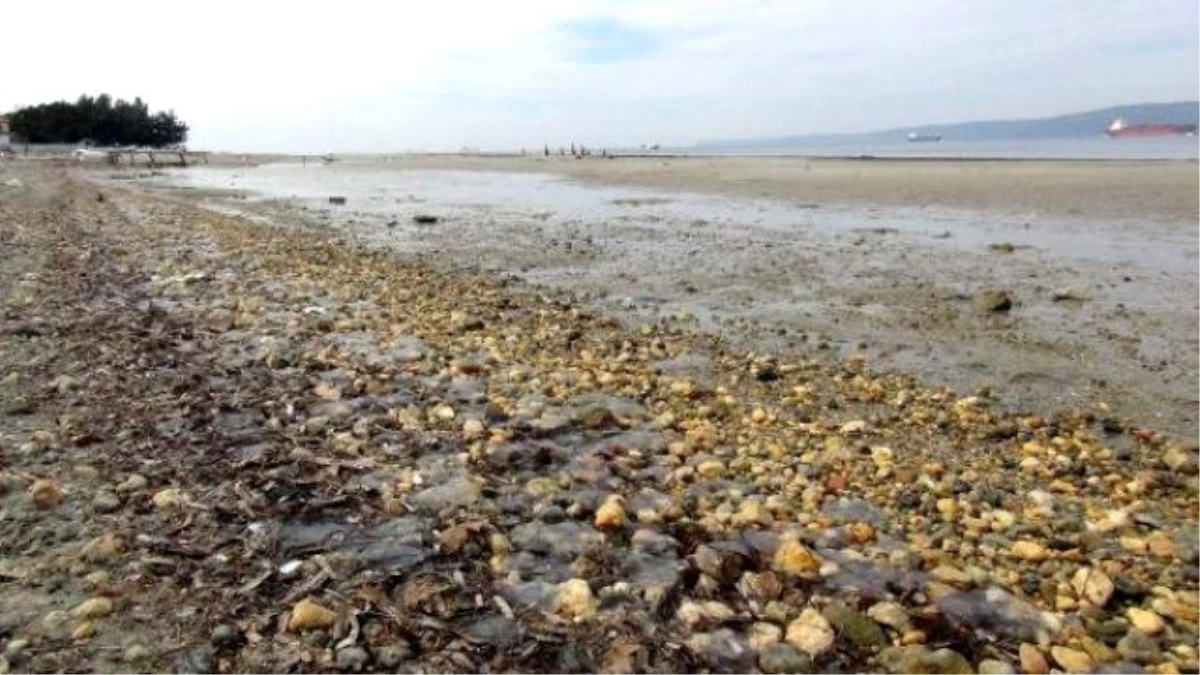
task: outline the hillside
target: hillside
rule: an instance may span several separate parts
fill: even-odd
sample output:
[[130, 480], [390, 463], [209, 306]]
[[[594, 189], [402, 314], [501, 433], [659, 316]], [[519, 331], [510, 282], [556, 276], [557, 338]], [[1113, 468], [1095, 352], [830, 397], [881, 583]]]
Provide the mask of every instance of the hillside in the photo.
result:
[[947, 140], [964, 141], [1011, 140], [1088, 137], [1102, 134], [1114, 118], [1123, 117], [1132, 123], [1153, 122], [1170, 122], [1195, 125], [1200, 119], [1200, 101], [1186, 101], [1170, 103], [1143, 103], [1118, 106], [1058, 116], [1032, 119], [975, 121], [949, 124], [911, 126], [857, 134], [807, 134], [765, 138], [701, 141], [696, 147], [706, 149], [720, 149], [804, 146], [858, 142], [881, 142], [902, 140], [911, 132], [940, 135]]

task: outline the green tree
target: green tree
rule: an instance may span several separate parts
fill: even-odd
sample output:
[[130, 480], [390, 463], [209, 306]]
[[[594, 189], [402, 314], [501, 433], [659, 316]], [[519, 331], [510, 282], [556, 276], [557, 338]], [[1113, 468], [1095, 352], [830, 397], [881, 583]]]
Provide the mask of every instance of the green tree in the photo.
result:
[[86, 140], [102, 146], [134, 145], [160, 147], [185, 142], [189, 127], [176, 117], [173, 111], [151, 113], [147, 104], [137, 97], [131, 103], [121, 99], [114, 100], [106, 93], [94, 98], [84, 94], [74, 103], [59, 101], [22, 108], [9, 115], [12, 136], [29, 143], [78, 143]]

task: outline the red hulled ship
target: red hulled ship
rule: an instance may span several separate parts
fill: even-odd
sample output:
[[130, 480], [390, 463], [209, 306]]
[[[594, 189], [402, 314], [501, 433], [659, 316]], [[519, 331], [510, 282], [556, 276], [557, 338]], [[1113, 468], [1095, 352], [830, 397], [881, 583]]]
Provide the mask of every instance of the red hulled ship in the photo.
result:
[[1132, 125], [1122, 118], [1118, 118], [1112, 122], [1107, 131], [1107, 135], [1114, 138], [1129, 137], [1148, 137], [1186, 135], [1194, 135], [1196, 131], [1196, 125], [1164, 123], [1136, 124]]

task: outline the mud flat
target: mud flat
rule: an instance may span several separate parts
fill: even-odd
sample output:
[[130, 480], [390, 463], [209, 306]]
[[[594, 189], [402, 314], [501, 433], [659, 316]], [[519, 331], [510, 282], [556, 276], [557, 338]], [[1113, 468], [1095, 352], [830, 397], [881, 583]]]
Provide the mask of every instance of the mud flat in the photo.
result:
[[[991, 387], [1008, 409], [1059, 410], [1084, 407], [1100, 417], [1135, 420], [1189, 439], [1197, 436], [1198, 297], [1195, 163], [1159, 162], [851, 162], [832, 160], [672, 160], [660, 171], [648, 160], [583, 161], [452, 157], [427, 157], [313, 166], [284, 165], [178, 173], [165, 183], [221, 208], [275, 220], [330, 225], [363, 242], [421, 256], [448, 268], [475, 267], [582, 294], [598, 307], [636, 321], [675, 321], [718, 332], [749, 347], [817, 357], [862, 358], [871, 369], [915, 373], [926, 382], [968, 392]], [[250, 199], [224, 199], [212, 189], [247, 191]], [[1011, 193], [1024, 195], [1004, 208], [987, 206]], [[418, 225], [411, 219], [419, 214], [436, 215], [438, 224]], [[640, 181], [673, 189], [613, 185]], [[345, 206], [330, 206], [329, 195], [348, 197]]]
[[448, 260], [395, 253], [356, 239], [362, 228], [321, 224], [324, 214], [268, 212], [268, 223], [197, 207], [173, 188], [160, 194], [39, 167], [0, 165], [0, 374], [0, 669], [7, 671], [680, 672], [1194, 672], [1198, 667], [1197, 449], [1139, 423], [1102, 419], [1086, 410], [1005, 412], [992, 396], [930, 388], [903, 374], [874, 375], [864, 363], [740, 349], [730, 339], [673, 321], [628, 325], [563, 292], [516, 283], [503, 274], [448, 269]]

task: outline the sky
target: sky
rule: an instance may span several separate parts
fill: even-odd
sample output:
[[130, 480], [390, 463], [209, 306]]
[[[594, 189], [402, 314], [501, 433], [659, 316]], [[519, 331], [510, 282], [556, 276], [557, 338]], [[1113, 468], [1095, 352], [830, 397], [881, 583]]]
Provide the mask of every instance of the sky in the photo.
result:
[[0, 20], [0, 110], [87, 94], [144, 99], [152, 109], [173, 109], [191, 128], [190, 147], [234, 151], [340, 152], [538, 148], [580, 142], [596, 148], [647, 144], [684, 145], [707, 139], [866, 131], [910, 125], [1061, 114], [1119, 104], [1200, 99], [1200, 4], [1193, 0], [567, 0], [335, 2], [244, 0], [84, 1], [10, 3]]

